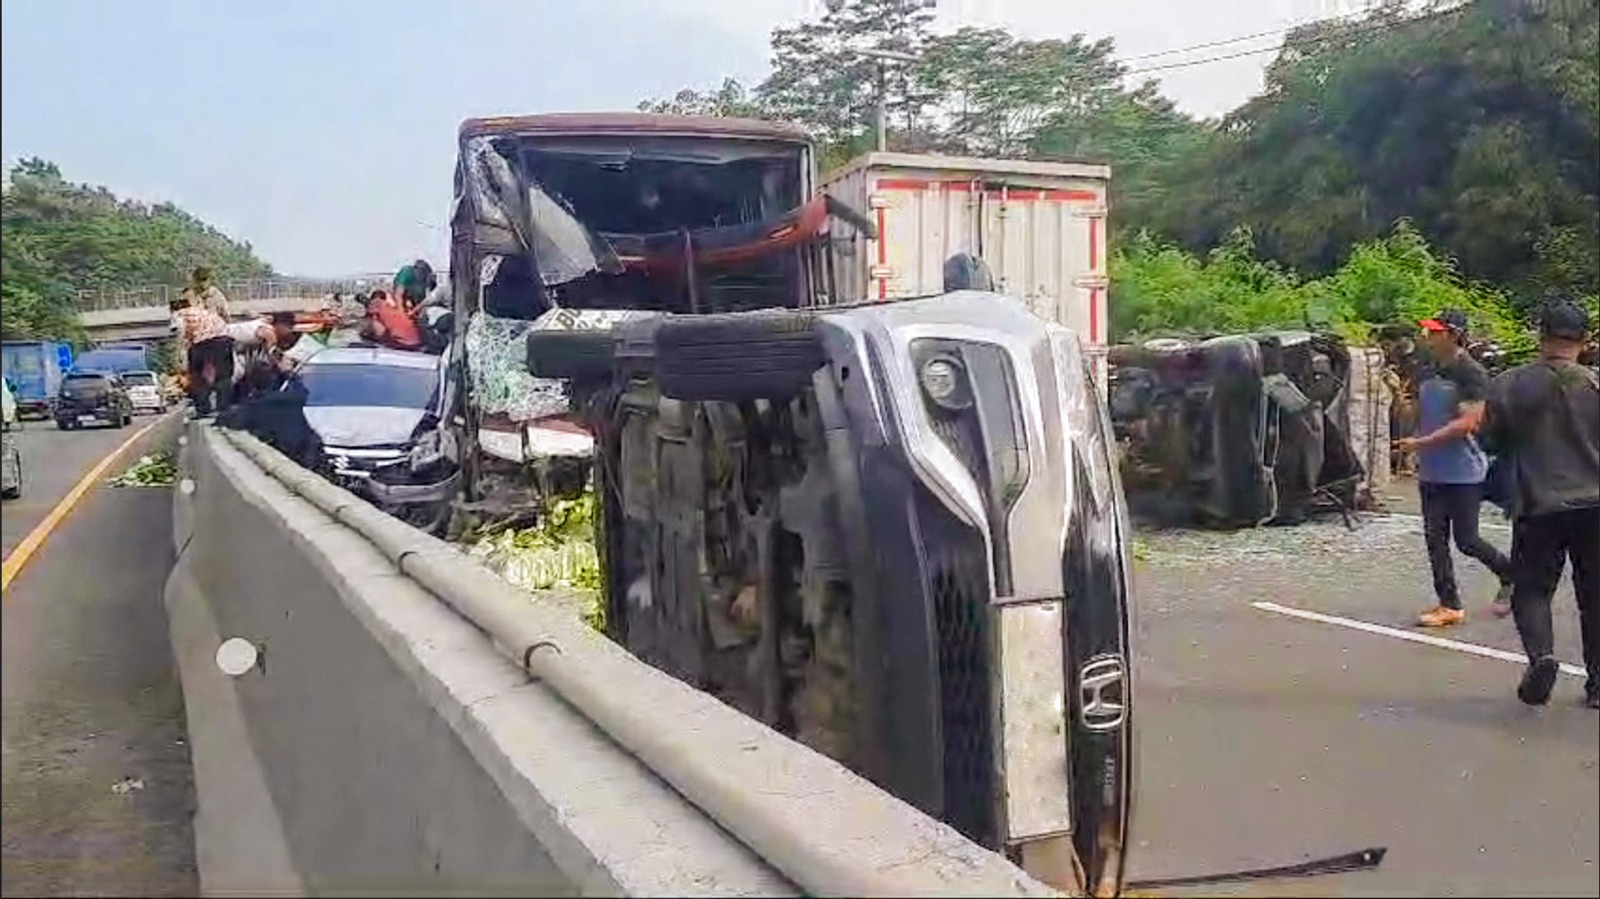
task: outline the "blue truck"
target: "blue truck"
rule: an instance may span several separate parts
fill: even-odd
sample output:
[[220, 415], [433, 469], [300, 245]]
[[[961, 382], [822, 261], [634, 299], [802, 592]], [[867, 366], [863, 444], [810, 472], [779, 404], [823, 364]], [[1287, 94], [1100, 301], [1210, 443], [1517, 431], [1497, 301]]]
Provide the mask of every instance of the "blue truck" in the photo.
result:
[[96, 371], [120, 374], [130, 371], [151, 371], [151, 361], [148, 345], [141, 343], [109, 343], [100, 345], [82, 354], [71, 368], [80, 371]]
[[53, 341], [5, 341], [0, 347], [0, 366], [13, 391], [19, 419], [25, 417], [50, 418], [63, 374], [72, 368], [74, 361], [72, 349], [69, 344]]

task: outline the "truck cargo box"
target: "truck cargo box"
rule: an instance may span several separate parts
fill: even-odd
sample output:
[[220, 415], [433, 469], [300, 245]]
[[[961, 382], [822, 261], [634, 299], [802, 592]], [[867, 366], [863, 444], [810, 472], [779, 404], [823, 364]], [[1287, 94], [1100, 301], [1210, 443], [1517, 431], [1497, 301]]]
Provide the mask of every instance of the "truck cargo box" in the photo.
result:
[[3, 349], [3, 375], [11, 381], [19, 417], [50, 418], [51, 406], [57, 394], [63, 372], [71, 367], [73, 360], [71, 348], [67, 344], [54, 341], [5, 341]]
[[952, 254], [968, 253], [984, 260], [992, 270], [998, 292], [1020, 297], [1037, 315], [1071, 328], [1102, 365], [1107, 336], [1106, 222], [1110, 168], [1100, 164], [1028, 161], [871, 152], [824, 178], [823, 189], [830, 195], [870, 214], [880, 232], [876, 241], [860, 235], [838, 240], [833, 249], [840, 303], [935, 295], [943, 291], [943, 265]]

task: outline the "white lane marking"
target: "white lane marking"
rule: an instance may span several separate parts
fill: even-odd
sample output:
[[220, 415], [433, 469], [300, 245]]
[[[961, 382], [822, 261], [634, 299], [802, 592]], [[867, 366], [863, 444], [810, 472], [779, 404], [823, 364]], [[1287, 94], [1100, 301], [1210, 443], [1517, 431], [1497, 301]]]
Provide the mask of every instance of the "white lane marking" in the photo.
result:
[[[1272, 602], [1259, 601], [1250, 603], [1253, 607], [1261, 610], [1399, 639], [1517, 664], [1527, 664], [1526, 656], [1477, 644], [1464, 642], [1316, 612], [1284, 606]], [[1559, 667], [1561, 672], [1576, 677], [1586, 677], [1586, 671], [1578, 665], [1562, 662]]]

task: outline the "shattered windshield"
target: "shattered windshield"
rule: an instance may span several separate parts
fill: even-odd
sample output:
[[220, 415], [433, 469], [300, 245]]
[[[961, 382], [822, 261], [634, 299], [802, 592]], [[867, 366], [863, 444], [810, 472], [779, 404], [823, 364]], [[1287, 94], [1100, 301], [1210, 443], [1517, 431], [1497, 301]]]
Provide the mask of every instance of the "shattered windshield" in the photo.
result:
[[[467, 142], [462, 156], [454, 218], [457, 233], [470, 228], [471, 241], [483, 260], [496, 259], [486, 286], [499, 280], [524, 293], [536, 267], [538, 283], [549, 289], [599, 273], [615, 275], [625, 271], [621, 259], [658, 251], [675, 236], [760, 223], [796, 209], [804, 200], [805, 158], [801, 149], [693, 138], [540, 141], [483, 137]], [[545, 310], [533, 303], [533, 315]]]
[[433, 369], [373, 364], [312, 364], [302, 368], [301, 380], [308, 393], [306, 406], [352, 407], [356, 406], [425, 409], [430, 407], [438, 379]]

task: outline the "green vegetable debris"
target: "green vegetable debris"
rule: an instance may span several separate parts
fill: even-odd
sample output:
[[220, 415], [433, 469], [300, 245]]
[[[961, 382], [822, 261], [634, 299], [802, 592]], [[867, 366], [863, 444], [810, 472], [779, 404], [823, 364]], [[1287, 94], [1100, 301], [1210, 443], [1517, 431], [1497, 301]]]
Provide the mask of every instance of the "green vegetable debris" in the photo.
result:
[[469, 553], [480, 559], [507, 582], [528, 591], [570, 590], [579, 595], [588, 608], [583, 617], [599, 629], [603, 624], [600, 607], [601, 575], [595, 541], [595, 498], [591, 492], [579, 497], [554, 501], [542, 511], [536, 524], [530, 527], [508, 528], [480, 536], [470, 542]]
[[134, 464], [117, 476], [109, 480], [110, 486], [121, 487], [155, 487], [170, 486], [175, 482], [177, 473], [175, 459], [169, 451], [155, 454], [141, 456]]

